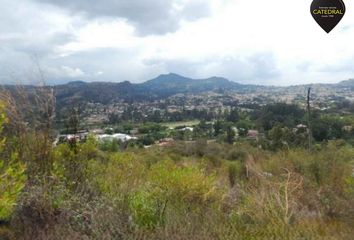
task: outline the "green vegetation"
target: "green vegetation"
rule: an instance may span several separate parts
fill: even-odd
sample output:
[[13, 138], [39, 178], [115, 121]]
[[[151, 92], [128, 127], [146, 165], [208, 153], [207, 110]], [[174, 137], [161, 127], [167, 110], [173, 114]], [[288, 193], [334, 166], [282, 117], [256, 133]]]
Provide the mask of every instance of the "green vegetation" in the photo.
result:
[[[214, 122], [203, 119], [189, 128], [184, 124], [171, 129], [159, 123], [123, 123], [108, 132], [136, 130], [140, 139], [129, 142], [111, 141], [99, 142], [91, 135], [83, 141], [72, 141], [53, 146], [50, 109], [40, 113], [47, 118], [39, 126], [15, 132], [10, 127], [14, 120], [13, 116], [0, 114], [0, 126], [6, 126], [1, 132], [0, 165], [0, 238], [11, 239], [213, 239], [350, 239], [354, 234], [354, 165], [353, 130], [344, 126], [352, 126], [353, 118], [349, 116], [339, 117], [330, 113], [322, 114], [315, 111], [312, 118], [317, 124], [313, 128], [313, 146], [308, 147], [309, 131], [302, 123], [306, 120], [305, 113], [297, 105], [271, 104], [260, 108], [250, 113], [240, 111], [236, 108], [220, 113]], [[170, 144], [160, 146], [153, 143], [167, 137], [175, 138]], [[143, 145], [151, 145], [148, 149]]]
[[96, 142], [92, 138], [85, 143], [79, 143], [74, 147], [67, 144], [63, 144], [53, 149], [53, 163], [51, 171], [46, 181], [27, 182], [28, 186], [16, 200], [15, 211], [10, 214], [15, 236], [21, 237], [25, 235], [33, 239], [126, 239], [144, 237], [150, 239], [174, 239], [178, 236], [182, 239], [299, 239], [349, 239], [354, 233], [354, 177], [352, 172], [354, 152], [353, 148], [340, 141], [331, 142], [310, 153], [306, 150], [298, 149], [271, 152], [255, 148], [247, 144], [230, 145], [200, 142], [190, 143], [178, 142], [173, 146], [167, 148], [153, 147], [149, 149], [128, 148], [126, 151], [113, 153], [99, 150]]
[[[0, 180], [1, 178], [0, 187], [0, 222], [9, 221], [12, 215], [15, 206], [18, 199], [19, 194], [24, 187], [26, 177], [24, 173], [26, 167], [18, 161], [18, 157], [17, 153], [11, 153], [11, 158], [7, 161], [5, 161], [0, 158]], [[0, 134], [2, 131], [3, 125], [7, 120], [3, 111], [5, 106], [0, 105]], [[6, 143], [6, 139], [2, 138], [4, 139], [0, 139], [0, 154], [3, 153], [4, 144]]]

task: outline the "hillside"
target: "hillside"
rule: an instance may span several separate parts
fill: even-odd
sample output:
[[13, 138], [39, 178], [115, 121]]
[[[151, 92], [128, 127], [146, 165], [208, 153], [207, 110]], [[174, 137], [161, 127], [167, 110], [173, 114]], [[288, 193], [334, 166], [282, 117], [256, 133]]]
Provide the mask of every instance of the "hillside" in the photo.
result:
[[242, 89], [243, 85], [228, 80], [224, 78], [218, 77], [213, 77], [205, 79], [194, 79], [188, 78], [175, 74], [171, 73], [166, 75], [160, 75], [158, 77], [141, 84], [139, 86], [149, 91], [153, 94], [162, 95], [167, 95], [181, 93], [196, 93], [208, 91], [218, 90], [222, 89], [223, 90], [227, 89], [232, 90], [237, 90]]
[[139, 84], [133, 84], [127, 81], [117, 83], [105, 82], [98, 82], [88, 83], [80, 81], [77, 81], [62, 85], [55, 86], [56, 95], [59, 104], [69, 104], [73, 102], [87, 101], [98, 102], [105, 104], [121, 99], [128, 101], [134, 101], [163, 98], [180, 93], [199, 93], [208, 91], [227, 90], [244, 91], [248, 89], [252, 89], [253, 86], [249, 85], [244, 85], [219, 77], [213, 77], [205, 79], [193, 79], [170, 73], [172, 74], [161, 75], [155, 78]]
[[[313, 87], [315, 92], [335, 95], [340, 91], [353, 91], [354, 87], [354, 81], [353, 79], [340, 82], [336, 84], [327, 84], [299, 85], [286, 87], [282, 87], [255, 85], [248, 85], [237, 83], [221, 77], [212, 77], [204, 79], [194, 79], [182, 76], [174, 73], [163, 74], [153, 79], [140, 83], [133, 84], [128, 81], [120, 82], [93, 82], [75, 81], [64, 84], [54, 86], [58, 107], [90, 102], [100, 103], [105, 105], [111, 103], [120, 101], [131, 102], [135, 102], [148, 101], [167, 98], [177, 94], [198, 94], [206, 92], [229, 92], [231, 91], [243, 94], [254, 93], [275, 95], [296, 94], [303, 94], [309, 86]], [[14, 89], [14, 86], [5, 86], [5, 88]], [[33, 86], [26, 86], [25, 89], [33, 89]]]

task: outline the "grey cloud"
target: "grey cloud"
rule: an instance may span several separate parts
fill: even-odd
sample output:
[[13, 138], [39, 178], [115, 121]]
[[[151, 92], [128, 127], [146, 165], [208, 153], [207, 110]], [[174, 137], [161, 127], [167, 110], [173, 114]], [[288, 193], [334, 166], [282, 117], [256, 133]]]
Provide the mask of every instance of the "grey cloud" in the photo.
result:
[[40, 4], [27, 0], [22, 1], [4, 0], [0, 0], [0, 83], [12, 83], [16, 82], [29, 83], [33, 82], [31, 75], [35, 66], [34, 62], [38, 59], [46, 61], [46, 59], [56, 57], [56, 48], [73, 40], [75, 36], [72, 29], [77, 25], [83, 24], [78, 19], [74, 19], [64, 15], [62, 11], [50, 6], [39, 6]]
[[75, 12], [83, 12], [90, 17], [122, 17], [133, 23], [142, 34], [163, 33], [177, 29], [181, 19], [192, 21], [209, 14], [209, 5], [203, 0], [191, 0], [177, 7], [181, 0], [154, 0], [149, 1], [135, 0], [106, 1], [102, 5], [102, 1], [84, 0], [71, 1], [31, 0], [16, 1], [10, 0], [0, 0], [1, 7], [0, 12], [0, 83], [13, 83], [17, 81], [24, 83], [36, 83], [36, 61], [38, 61], [48, 81], [55, 83], [81, 79], [88, 81], [119, 81], [128, 80], [134, 82], [139, 82], [153, 77], [162, 73], [173, 72], [193, 77], [208, 77], [214, 75], [224, 76], [236, 81], [258, 81], [255, 79], [266, 79], [277, 75], [271, 54], [258, 54], [245, 59], [240, 57], [222, 58], [211, 58], [200, 61], [193, 61], [189, 59], [140, 59], [141, 49], [119, 49], [101, 48], [77, 52], [71, 55], [63, 57], [58, 56], [56, 48], [75, 40], [75, 31], [88, 22], [89, 18], [84, 19], [80, 16], [69, 15], [65, 8]]
[[278, 77], [280, 75], [280, 71], [277, 69], [276, 62], [274, 55], [271, 53], [259, 53], [252, 56], [248, 59], [247, 58], [248, 63], [250, 63], [253, 69], [253, 76], [259, 79], [261, 78], [264, 79], [270, 79]]
[[[66, 82], [74, 80], [95, 81], [104, 81], [119, 82], [127, 80], [134, 82], [143, 81], [151, 77], [153, 77], [161, 73], [160, 68], [152, 67], [148, 67], [139, 60], [138, 54], [139, 54], [138, 50], [128, 49], [104, 48], [88, 51], [80, 52], [67, 56], [58, 58], [48, 59], [45, 62], [46, 66], [44, 67], [45, 71], [50, 78], [50, 82]], [[65, 69], [76, 69], [82, 71], [85, 75], [76, 76], [68, 74], [63, 77], [63, 65]]]
[[303, 72], [308, 72], [310, 69], [312, 64], [310, 62], [306, 61], [307, 62], [303, 62], [297, 65], [296, 68], [298, 71]]
[[337, 62], [336, 64], [331, 65], [327, 64], [319, 69], [320, 72], [330, 73], [335, 72], [347, 72], [354, 73], [354, 56], [347, 58]]
[[201, 78], [213, 76], [221, 76], [237, 82], [253, 84], [272, 84], [282, 75], [277, 67], [274, 57], [271, 53], [258, 53], [247, 57], [242, 57], [236, 56], [217, 58], [210, 58], [199, 61], [192, 61], [185, 59], [176, 59], [172, 60], [166, 59], [146, 59], [144, 62], [147, 66], [158, 67], [164, 72], [174, 72], [196, 78]]
[[178, 28], [181, 20], [195, 20], [210, 15], [211, 11], [210, 5], [210, 1], [200, 0], [190, 0], [186, 1], [176, 0], [108, 0], [104, 1], [90, 0], [36, 0], [37, 1], [54, 5], [67, 9], [75, 13], [81, 13], [85, 14], [89, 17], [115, 17], [127, 19], [136, 29], [138, 34], [144, 35], [155, 34], [163, 34], [176, 31]]
[[161, 74], [166, 73], [176, 73], [184, 76], [193, 77], [199, 77], [197, 71], [198, 68], [202, 67], [205, 63], [201, 62], [194, 62], [184, 59], [145, 59], [144, 61], [143, 59], [143, 64], [150, 68], [160, 69]]
[[6, 47], [14, 51], [17, 51], [29, 54], [29, 55], [44, 56], [54, 54], [55, 48], [56, 46], [60, 46], [73, 40], [74, 36], [68, 33], [52, 33], [54, 34], [41, 35], [37, 37], [29, 37], [25, 35], [15, 38], [10, 41], [3, 43], [3, 47]]

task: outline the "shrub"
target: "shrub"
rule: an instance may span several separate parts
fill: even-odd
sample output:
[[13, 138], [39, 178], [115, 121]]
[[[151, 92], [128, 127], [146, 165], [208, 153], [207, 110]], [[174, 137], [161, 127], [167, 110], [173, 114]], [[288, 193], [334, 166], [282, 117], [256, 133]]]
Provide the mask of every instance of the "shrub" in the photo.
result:
[[12, 161], [11, 163], [5, 165], [4, 162], [0, 160], [0, 175], [1, 179], [0, 186], [0, 221], [9, 221], [11, 217], [14, 207], [15, 206], [19, 196], [25, 185], [26, 179], [25, 171], [25, 167], [23, 164]]
[[148, 181], [160, 191], [162, 195], [163, 195], [172, 202], [182, 202], [190, 204], [199, 204], [203, 205], [203, 203], [214, 200], [217, 196], [216, 188], [214, 184], [214, 175], [207, 176], [202, 169], [195, 167], [179, 167], [174, 164], [173, 161], [162, 161], [152, 166], [148, 176]]
[[100, 191], [106, 196], [115, 199], [122, 199], [128, 196], [132, 192], [136, 191], [141, 185], [145, 178], [145, 173], [146, 171], [144, 163], [136, 158], [134, 158], [132, 154], [124, 153], [117, 153], [110, 156], [107, 163], [101, 163], [94, 160], [89, 162], [89, 171], [93, 180], [97, 185]]
[[[25, 185], [26, 178], [25, 171], [25, 165], [19, 162], [17, 153], [12, 153], [11, 159], [6, 162], [0, 159], [0, 213], [0, 221], [8, 221], [11, 217], [13, 210], [19, 195]], [[4, 106], [0, 104], [0, 133], [2, 132], [2, 128], [4, 123], [6, 123], [7, 119], [3, 111]], [[0, 152], [1, 154], [6, 139], [0, 139]]]
[[228, 160], [233, 161], [238, 160], [243, 162], [243, 160], [244, 162], [247, 156], [247, 153], [245, 151], [233, 149], [230, 151], [229, 152], [227, 158]]
[[141, 189], [133, 194], [130, 200], [130, 208], [132, 212], [134, 222], [138, 225], [143, 227], [152, 228], [163, 225], [164, 221], [166, 207], [167, 203], [167, 199], [161, 199], [159, 193], [155, 192], [157, 189], [152, 189], [148, 187]]

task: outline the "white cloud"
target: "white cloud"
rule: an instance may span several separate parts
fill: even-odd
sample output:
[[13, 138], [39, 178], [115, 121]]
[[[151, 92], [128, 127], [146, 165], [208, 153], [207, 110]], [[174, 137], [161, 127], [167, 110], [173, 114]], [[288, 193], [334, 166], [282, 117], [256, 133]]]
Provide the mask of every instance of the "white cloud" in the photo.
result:
[[98, 71], [94, 74], [97, 76], [99, 76], [103, 74], [105, 73], [102, 71]]
[[173, 32], [179, 28], [180, 21], [185, 20], [195, 20], [209, 15], [210, 11], [210, 1], [200, 0], [155, 0], [151, 1], [141, 0], [105, 0], [104, 2], [95, 0], [59, 0], [37, 0], [37, 1], [56, 5], [69, 10], [75, 14], [83, 14], [90, 18], [120, 18], [126, 20], [135, 27], [138, 33], [143, 35], [158, 34], [164, 34], [169, 32]]
[[66, 66], [62, 66], [61, 69], [65, 75], [66, 75], [71, 78], [83, 77], [86, 74], [79, 68], [73, 68]]
[[[80, 1], [65, 6], [56, 2], [59, 7], [28, 0], [23, 1], [21, 11], [13, 13], [11, 9], [18, 7], [14, 1], [0, 0], [5, 7], [0, 10], [0, 66], [17, 69], [29, 62], [27, 55], [36, 53], [49, 78], [75, 78], [80, 77], [88, 81], [143, 81], [161, 73], [174, 72], [187, 75], [194, 78], [214, 76], [223, 76], [239, 82], [249, 83], [286, 85], [299, 83], [320, 82], [335, 82], [354, 77], [353, 61], [354, 57], [354, 2], [346, 2], [347, 12], [342, 21], [330, 34], [326, 34], [311, 17], [310, 10], [311, 1], [305, 0], [253, 0], [221, 0], [189, 1], [185, 0], [157, 1], [155, 8], [137, 0], [128, 5], [116, 5], [109, 1], [99, 10]], [[150, 27], [165, 19], [167, 24], [162, 31]], [[129, 8], [129, 12], [109, 11], [118, 7]], [[0, 81], [5, 82], [5, 70], [0, 68]], [[147, 33], [157, 32], [153, 35], [143, 35], [136, 32], [143, 32], [145, 27]], [[180, 12], [175, 14], [161, 12], [157, 17], [159, 10]], [[143, 8], [146, 13], [145, 17], [138, 14]], [[81, 12], [85, 12], [94, 18], [89, 18]], [[197, 14], [200, 8], [204, 14]], [[60, 66], [70, 67], [69, 71]], [[10, 24], [16, 20], [15, 26]], [[153, 16], [153, 20], [146, 17]], [[47, 0], [41, 2], [53, 2]]]

